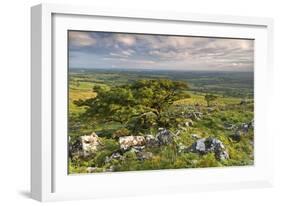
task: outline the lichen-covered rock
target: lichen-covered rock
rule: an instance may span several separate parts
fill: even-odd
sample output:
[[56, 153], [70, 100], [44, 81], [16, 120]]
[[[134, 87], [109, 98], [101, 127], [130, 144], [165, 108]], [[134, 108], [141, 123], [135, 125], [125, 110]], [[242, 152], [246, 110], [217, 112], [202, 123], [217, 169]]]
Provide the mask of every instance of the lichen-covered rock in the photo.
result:
[[146, 142], [146, 146], [149, 147], [155, 147], [159, 146], [159, 141], [155, 136], [151, 135], [146, 135], [145, 138]]
[[144, 136], [123, 136], [125, 137], [120, 137], [119, 140], [120, 149], [124, 151], [126, 151], [133, 147], [138, 146], [145, 146], [146, 142], [146, 140]]
[[200, 139], [195, 142], [189, 147], [185, 149], [185, 152], [191, 152], [198, 153], [203, 155], [208, 153], [210, 152], [214, 152], [215, 156], [218, 160], [222, 160], [230, 158], [229, 157], [229, 156], [225, 148], [225, 147], [221, 141], [214, 137], [207, 137], [209, 138], [204, 138]]
[[158, 131], [160, 131], [156, 134], [156, 138], [158, 141], [160, 146], [163, 145], [167, 145], [172, 143], [173, 141], [173, 139], [174, 135], [168, 130], [163, 128], [159, 128]]
[[97, 136], [95, 132], [94, 132], [90, 135], [85, 135], [80, 137], [80, 139], [82, 147], [83, 156], [86, 157], [94, 153], [98, 150], [98, 148], [100, 145], [99, 137]]

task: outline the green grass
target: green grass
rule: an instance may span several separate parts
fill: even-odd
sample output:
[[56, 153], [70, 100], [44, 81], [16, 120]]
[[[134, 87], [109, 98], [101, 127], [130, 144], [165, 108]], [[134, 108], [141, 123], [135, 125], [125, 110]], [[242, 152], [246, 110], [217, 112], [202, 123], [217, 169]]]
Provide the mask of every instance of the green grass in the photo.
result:
[[[97, 172], [102, 172], [114, 165], [115, 171], [147, 170], [181, 168], [190, 168], [215, 167], [252, 165], [254, 161], [253, 150], [254, 152], [253, 142], [254, 136], [253, 131], [243, 135], [240, 142], [232, 142], [229, 137], [231, 132], [224, 128], [224, 123], [239, 124], [252, 121], [254, 115], [252, 102], [247, 105], [240, 105], [241, 100], [247, 97], [248, 100], [253, 101], [252, 96], [253, 88], [250, 87], [246, 80], [242, 78], [243, 82], [239, 83], [241, 76], [237, 76], [237, 80], [231, 79], [233, 87], [230, 83], [221, 80], [217, 81], [215, 76], [209, 77], [186, 77], [192, 84], [192, 90], [188, 91], [191, 97], [174, 102], [171, 112], [176, 112], [177, 108], [184, 108], [186, 107], [198, 110], [204, 114], [202, 119], [194, 121], [194, 125], [181, 132], [176, 142], [184, 145], [189, 146], [195, 141], [190, 135], [195, 134], [202, 137], [214, 136], [221, 140], [226, 147], [230, 155], [230, 159], [225, 161], [218, 161], [212, 153], [203, 156], [191, 153], [178, 153], [175, 145], [164, 146], [160, 148], [146, 148], [144, 152], [152, 152], [154, 156], [150, 159], [142, 161], [137, 160], [136, 155], [129, 152], [124, 154], [124, 160], [115, 160], [110, 163], [104, 163], [105, 158], [118, 148], [118, 144], [117, 140], [113, 138], [115, 133], [121, 130], [125, 127], [119, 123], [110, 122], [106, 124], [102, 124], [95, 122], [86, 122], [79, 116], [85, 112], [85, 108], [76, 106], [73, 101], [83, 99], [95, 98], [97, 94], [93, 90], [93, 86], [98, 85], [107, 85], [112, 86], [126, 84], [141, 78], [163, 78], [167, 74], [152, 74], [148, 75], [144, 73], [138, 74], [132, 72], [122, 73], [102, 72], [101, 71], [94, 73], [70, 73], [69, 90], [69, 113], [72, 120], [69, 130], [72, 141], [79, 136], [92, 133], [94, 131], [101, 137], [104, 147], [94, 156], [87, 158], [74, 158], [69, 161], [69, 173], [87, 173], [87, 167], [98, 167]], [[211, 105], [212, 111], [207, 108], [207, 104], [204, 97], [210, 91], [218, 97]], [[174, 126], [169, 130], [176, 131], [178, 128]], [[177, 77], [173, 76], [169, 77], [174, 79]], [[197, 89], [202, 91], [195, 90], [200, 87], [204, 89]], [[152, 130], [154, 136], [156, 131]], [[75, 123], [79, 124], [74, 128]], [[177, 78], [184, 78], [180, 76]]]

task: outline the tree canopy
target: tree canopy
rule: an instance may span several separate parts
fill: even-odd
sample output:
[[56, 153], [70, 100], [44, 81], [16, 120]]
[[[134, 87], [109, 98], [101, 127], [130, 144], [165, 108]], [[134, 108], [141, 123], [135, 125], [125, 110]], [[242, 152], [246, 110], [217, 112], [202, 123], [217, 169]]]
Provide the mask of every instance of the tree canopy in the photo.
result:
[[148, 123], [151, 124], [156, 124], [161, 126], [161, 116], [164, 110], [165, 110], [177, 100], [190, 97], [187, 91], [188, 87], [187, 83], [179, 81], [175, 81], [164, 79], [159, 79], [155, 80], [140, 80], [133, 83], [125, 85], [108, 87], [100, 86], [94, 86], [93, 91], [97, 93], [97, 97], [84, 100], [75, 101], [75, 104], [79, 106], [84, 106], [86, 109], [84, 115], [90, 118], [94, 118], [98, 121], [106, 123], [107, 122], [118, 122], [125, 125], [134, 120], [134, 124], [140, 124], [144, 125]]

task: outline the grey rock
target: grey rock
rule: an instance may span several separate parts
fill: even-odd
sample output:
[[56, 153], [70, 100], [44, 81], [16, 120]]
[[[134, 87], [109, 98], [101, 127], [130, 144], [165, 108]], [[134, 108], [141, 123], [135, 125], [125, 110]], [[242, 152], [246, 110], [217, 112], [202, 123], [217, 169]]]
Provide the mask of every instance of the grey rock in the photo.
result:
[[247, 133], [249, 130], [249, 124], [247, 123], [242, 123], [239, 127], [239, 131], [240, 129], [243, 133]]
[[173, 141], [173, 139], [174, 135], [168, 130], [164, 128], [159, 128], [158, 131], [160, 131], [156, 134], [156, 138], [158, 141], [160, 146], [163, 145], [167, 145], [172, 143]]
[[109, 163], [110, 162], [114, 159], [120, 160], [124, 159], [122, 155], [118, 152], [115, 152], [110, 155], [112, 156], [107, 156], [105, 160], [105, 163]]
[[230, 158], [229, 157], [229, 156], [225, 148], [225, 147], [221, 141], [214, 137], [207, 137], [209, 138], [204, 138], [200, 139], [193, 143], [190, 147], [185, 150], [185, 152], [189, 152], [198, 153], [202, 155], [206, 154], [210, 152], [214, 152], [215, 156], [218, 160], [222, 160]]
[[249, 127], [250, 128], [254, 129], [254, 120], [255, 119], [251, 120], [252, 121], [248, 123]]
[[81, 156], [83, 155], [82, 148], [82, 144], [79, 138], [78, 140], [77, 140], [73, 143], [69, 143], [69, 154], [70, 158], [72, 158], [76, 156]]
[[237, 142], [239, 142], [240, 141], [242, 136], [242, 132], [238, 130], [236, 131], [228, 137], [232, 138], [231, 139]]
[[152, 135], [146, 135], [145, 138], [146, 142], [146, 146], [149, 147], [155, 147], [159, 146], [159, 142], [157, 138]]

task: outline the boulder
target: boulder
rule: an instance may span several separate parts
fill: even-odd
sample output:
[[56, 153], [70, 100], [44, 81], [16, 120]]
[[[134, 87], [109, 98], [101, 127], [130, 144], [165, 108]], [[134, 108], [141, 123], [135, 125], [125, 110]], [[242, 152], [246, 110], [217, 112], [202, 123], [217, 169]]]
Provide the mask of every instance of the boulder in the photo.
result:
[[99, 138], [94, 131], [91, 135], [85, 135], [80, 137], [80, 139], [82, 147], [82, 152], [84, 157], [86, 157], [90, 155], [95, 153], [97, 151], [100, 144]]
[[145, 146], [146, 142], [146, 140], [144, 136], [123, 136], [125, 137], [120, 137], [119, 140], [120, 149], [124, 151], [126, 151], [133, 147], [140, 146]]
[[189, 147], [185, 149], [185, 152], [189, 152], [198, 153], [202, 155], [206, 154], [210, 152], [213, 152], [218, 160], [222, 160], [230, 158], [229, 157], [229, 156], [225, 148], [225, 147], [221, 141], [214, 137], [207, 137], [209, 138], [204, 138], [200, 139], [195, 142]]
[[146, 146], [149, 147], [155, 147], [159, 146], [159, 142], [157, 138], [152, 135], [146, 135], [145, 138], [146, 142]]
[[168, 130], [164, 128], [159, 128], [158, 131], [157, 135], [156, 133], [156, 138], [158, 141], [160, 146], [163, 145], [167, 145], [172, 143], [173, 141], [173, 139], [174, 135]]
[[239, 142], [241, 140], [242, 132], [238, 130], [236, 131], [228, 137], [232, 138], [231, 139], [237, 142]]

